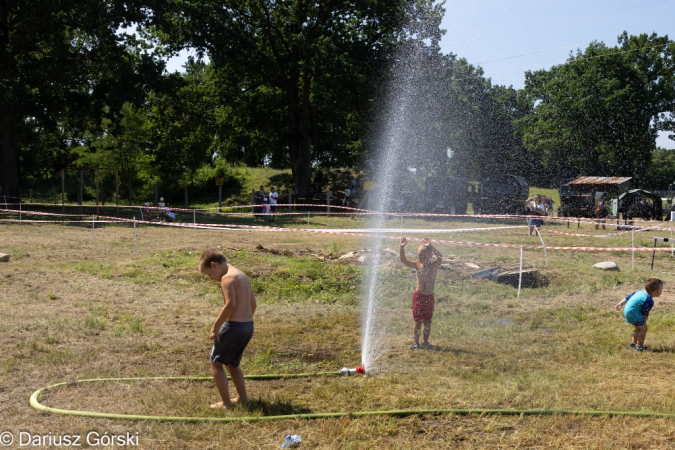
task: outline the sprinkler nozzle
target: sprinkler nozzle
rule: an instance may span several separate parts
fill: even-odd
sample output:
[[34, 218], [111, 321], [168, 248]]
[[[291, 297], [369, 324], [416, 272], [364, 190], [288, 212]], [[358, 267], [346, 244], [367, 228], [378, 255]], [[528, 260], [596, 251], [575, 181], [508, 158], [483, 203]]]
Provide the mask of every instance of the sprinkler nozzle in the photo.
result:
[[347, 368], [345, 367], [340, 370], [340, 374], [346, 376], [352, 375], [359, 374], [365, 375], [365, 367], [363, 366], [358, 366], [360, 367], [352, 368]]

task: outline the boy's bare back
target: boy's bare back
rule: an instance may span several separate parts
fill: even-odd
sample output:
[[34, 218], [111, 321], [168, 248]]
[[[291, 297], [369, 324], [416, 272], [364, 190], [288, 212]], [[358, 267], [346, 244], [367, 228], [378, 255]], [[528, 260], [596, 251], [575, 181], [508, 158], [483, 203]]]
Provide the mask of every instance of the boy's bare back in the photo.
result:
[[211, 279], [220, 283], [224, 301], [224, 305], [210, 331], [210, 336], [213, 340], [218, 338], [218, 333], [225, 321], [242, 322], [251, 322], [257, 306], [255, 296], [249, 280], [245, 274], [235, 267], [228, 263], [223, 254], [216, 248], [205, 250], [200, 260], [199, 270]]
[[255, 297], [249, 280], [246, 275], [234, 266], [227, 264], [227, 273], [221, 278], [221, 288], [224, 298], [226, 308], [231, 307], [230, 313], [225, 320], [240, 322], [245, 322], [252, 321], [256, 305]]

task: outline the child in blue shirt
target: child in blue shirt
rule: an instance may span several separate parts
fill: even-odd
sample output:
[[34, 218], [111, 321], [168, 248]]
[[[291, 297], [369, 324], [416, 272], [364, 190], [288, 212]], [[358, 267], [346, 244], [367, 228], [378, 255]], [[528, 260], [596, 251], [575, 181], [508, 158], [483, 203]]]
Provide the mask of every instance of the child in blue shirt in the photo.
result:
[[618, 312], [625, 304], [624, 313], [627, 323], [631, 324], [635, 327], [629, 347], [638, 351], [649, 350], [644, 344], [647, 330], [646, 321], [650, 311], [654, 305], [653, 299], [661, 295], [663, 287], [663, 281], [656, 278], [651, 278], [646, 281], [644, 290], [637, 291], [630, 294], [615, 306]]

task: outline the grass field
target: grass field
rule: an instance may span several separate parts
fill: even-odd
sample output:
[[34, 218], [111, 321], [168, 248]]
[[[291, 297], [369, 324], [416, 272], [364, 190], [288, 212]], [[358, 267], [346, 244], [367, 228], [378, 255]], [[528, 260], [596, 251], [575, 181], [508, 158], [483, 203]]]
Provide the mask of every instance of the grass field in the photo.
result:
[[[208, 376], [209, 329], [223, 302], [217, 285], [197, 273], [198, 258], [204, 247], [220, 245], [232, 264], [248, 273], [257, 295], [256, 332], [241, 364], [246, 374], [291, 373], [331, 371], [360, 364], [362, 283], [369, 269], [354, 259], [339, 260], [338, 256], [372, 247], [368, 239], [348, 235], [139, 227], [137, 257], [132, 227], [108, 224], [94, 230], [78, 225], [0, 224], [0, 253], [11, 253], [10, 263], [0, 263], [0, 406], [3, 431], [39, 434], [138, 433], [141, 449], [279, 448], [286, 434], [300, 434], [303, 448], [340, 449], [513, 448], [672, 448], [675, 444], [673, 419], [564, 415], [537, 416], [439, 415], [301, 420], [228, 424], [133, 422], [56, 415], [34, 411], [27, 402], [32, 391], [58, 382], [97, 377]], [[123, 382], [66, 386], [46, 393], [40, 400], [47, 406], [117, 413], [181, 416], [243, 416], [401, 409], [485, 408], [633, 411], [675, 414], [675, 389], [670, 378], [675, 371], [675, 275], [675, 260], [666, 251], [656, 255], [655, 271], [667, 284], [650, 317], [647, 343], [654, 351], [640, 353], [627, 349], [631, 330], [612, 305], [650, 278], [651, 253], [636, 253], [632, 271], [631, 252], [548, 251], [549, 267], [541, 250], [524, 250], [524, 266], [540, 269], [549, 286], [522, 291], [519, 299], [515, 288], [469, 277], [474, 268], [467, 266], [518, 268], [520, 249], [437, 244], [445, 261], [438, 277], [432, 342], [440, 347], [437, 351], [412, 351], [410, 296], [414, 288], [415, 276], [392, 257], [378, 267], [387, 347], [376, 375], [365, 377], [318, 377], [307, 379], [247, 382], [252, 403], [224, 413], [207, 408], [218, 397], [212, 382]], [[431, 239], [470, 242], [539, 245], [539, 238], [527, 236], [527, 227], [495, 231], [428, 234]], [[631, 247], [631, 234], [604, 238], [566, 236], [542, 232], [547, 246]], [[404, 219], [403, 228], [459, 228], [500, 226], [506, 223]], [[311, 228], [365, 227], [362, 219], [310, 217]], [[590, 226], [547, 223], [543, 229], [589, 234], [601, 234]], [[636, 246], [652, 247], [654, 236], [670, 236], [668, 231], [636, 232]], [[615, 260], [622, 272], [605, 272], [590, 268], [595, 262]], [[306, 227], [307, 218], [278, 218], [277, 226]], [[397, 241], [391, 238], [384, 246], [397, 252]], [[388, 226], [401, 227], [399, 218]]]

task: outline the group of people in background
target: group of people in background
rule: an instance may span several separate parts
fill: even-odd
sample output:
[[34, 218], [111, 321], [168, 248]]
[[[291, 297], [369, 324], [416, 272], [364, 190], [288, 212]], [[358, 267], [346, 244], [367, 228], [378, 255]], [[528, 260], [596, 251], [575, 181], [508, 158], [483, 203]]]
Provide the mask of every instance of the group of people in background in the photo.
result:
[[[254, 222], [261, 221], [266, 221], [273, 222], [278, 202], [279, 195], [275, 187], [271, 187], [269, 193], [265, 192], [265, 187], [261, 185], [258, 191], [255, 192], [254, 199], [254, 205], [253, 210]], [[357, 182], [356, 178], [352, 178], [347, 185], [344, 191], [344, 195], [341, 202], [342, 206], [351, 207], [356, 197]], [[310, 194], [318, 192], [320, 193], [324, 182], [323, 174], [320, 170], [316, 175], [312, 187], [313, 191], [309, 191]], [[335, 201], [340, 201], [339, 195]], [[330, 204], [336, 204], [332, 199]]]
[[[623, 213], [624, 220], [632, 220], [633, 216], [638, 215], [646, 220], [660, 217], [658, 213], [653, 212], [654, 206], [648, 202], [646, 198], [640, 198], [632, 203], [624, 203], [631, 200], [624, 199], [618, 201], [618, 206], [617, 215], [613, 215], [610, 205], [610, 200], [607, 193], [597, 193], [598, 197], [593, 197], [593, 201], [590, 212], [595, 219], [595, 229], [606, 229], [607, 219], [618, 218], [619, 214]], [[540, 195], [536, 195], [526, 200], [527, 213], [531, 216], [547, 216], [553, 208], [552, 201], [550, 198]], [[531, 236], [543, 225], [543, 218], [531, 217], [528, 220], [528, 235]], [[673, 210], [672, 200], [668, 200], [663, 210], [664, 215], [663, 220], [670, 220], [671, 213]]]
[[[351, 178], [344, 191], [344, 195], [342, 199], [342, 206], [351, 206], [356, 198], [357, 182], [356, 178]], [[326, 180], [324, 178], [323, 172], [319, 170], [314, 177], [314, 181], [312, 185], [312, 191], [314, 195], [319, 194], [320, 199], [323, 191]]]
[[155, 216], [159, 222], [174, 222], [176, 218], [175, 213], [165, 204], [164, 197], [160, 197], [159, 201], [157, 205], [159, 209], [152, 209], [150, 202], [145, 202], [144, 205], [143, 213], [145, 217], [145, 220], [151, 221]]
[[273, 222], [279, 197], [275, 187], [271, 187], [269, 193], [265, 193], [265, 188], [261, 185], [259, 190], [255, 194], [254, 221], [264, 221]]
[[[615, 211], [613, 213], [607, 194], [602, 194], [595, 204], [595, 217], [605, 230], [606, 218], [618, 218], [622, 215], [624, 220], [632, 221], [634, 217], [639, 217], [643, 220], [670, 220], [672, 208], [672, 200], [668, 199], [663, 207], [653, 199], [642, 197], [633, 198], [629, 197], [613, 200], [617, 202]], [[595, 228], [598, 229], [598, 224]]]

